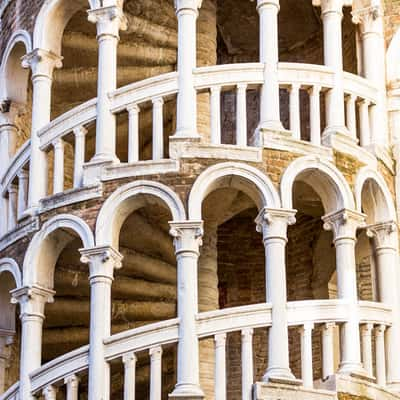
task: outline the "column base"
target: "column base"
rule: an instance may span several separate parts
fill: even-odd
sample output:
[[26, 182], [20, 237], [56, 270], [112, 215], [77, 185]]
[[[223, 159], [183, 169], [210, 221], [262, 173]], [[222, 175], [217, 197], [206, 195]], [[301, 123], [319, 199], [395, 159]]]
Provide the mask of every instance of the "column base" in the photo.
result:
[[289, 139], [293, 139], [293, 134], [291, 131], [287, 130], [280, 124], [280, 126], [276, 125], [266, 126], [261, 126], [257, 127], [256, 131], [251, 139], [250, 144], [251, 145], [259, 147], [263, 147], [270, 142], [271, 138], [283, 137]]
[[100, 157], [98, 158], [94, 157], [90, 162], [83, 164], [83, 186], [85, 186], [97, 184], [101, 181], [101, 177], [103, 169], [114, 164], [118, 164], [119, 162], [118, 158], [112, 159], [108, 159]]
[[348, 145], [353, 146], [358, 144], [358, 139], [351, 136], [350, 131], [345, 127], [339, 126], [337, 127], [330, 127], [326, 128], [322, 135], [322, 145], [330, 147], [335, 147], [335, 145], [338, 141], [347, 143]]
[[169, 137], [169, 152], [170, 158], [176, 160], [180, 158], [182, 154], [185, 154], [188, 146], [195, 144], [199, 144], [201, 141], [201, 136], [197, 135], [198, 136], [182, 136], [177, 134]]
[[296, 378], [290, 370], [291, 369], [285, 368], [271, 367], [273, 368], [268, 368], [264, 376], [263, 377], [263, 382], [272, 382], [286, 384], [297, 385], [301, 385], [302, 381]]
[[369, 378], [368, 374], [364, 368], [363, 368], [361, 363], [347, 362], [343, 362], [339, 364], [338, 374], [343, 375], [349, 375], [361, 378]]
[[172, 393], [167, 396], [171, 400], [203, 400], [205, 396], [200, 386], [192, 384], [178, 384]]
[[400, 381], [393, 381], [391, 382], [387, 382], [387, 386], [388, 390], [393, 391], [391, 392], [399, 393], [400, 395]]

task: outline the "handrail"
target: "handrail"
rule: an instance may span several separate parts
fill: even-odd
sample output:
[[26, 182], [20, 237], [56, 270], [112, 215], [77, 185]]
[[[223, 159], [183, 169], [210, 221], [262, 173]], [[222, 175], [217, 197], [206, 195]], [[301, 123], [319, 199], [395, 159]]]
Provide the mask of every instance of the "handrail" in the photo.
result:
[[72, 375], [83, 371], [87, 369], [89, 364], [89, 346], [87, 345], [63, 355], [45, 364], [30, 375], [32, 392], [36, 393], [40, 390], [44, 389], [47, 385], [61, 382], [66, 378]]
[[43, 151], [54, 141], [73, 131], [73, 129], [88, 124], [96, 119], [97, 114], [96, 113], [97, 98], [94, 98], [70, 110], [56, 118], [38, 132], [38, 136], [40, 137], [40, 147]]
[[18, 398], [19, 386], [19, 382], [13, 384], [8, 390], [1, 395], [0, 396], [0, 400], [17, 400]]
[[19, 149], [10, 162], [9, 166], [1, 180], [1, 186], [5, 192], [10, 183], [14, 180], [18, 173], [24, 166], [24, 165], [28, 163], [30, 158], [31, 141], [27, 140]]
[[343, 75], [344, 79], [344, 90], [346, 94], [352, 94], [360, 98], [363, 98], [375, 103], [377, 102], [378, 90], [376, 86], [369, 80], [360, 76], [351, 73], [346, 72], [345, 71]]
[[152, 347], [161, 346], [177, 342], [179, 337], [178, 332], [179, 320], [178, 318], [151, 324], [114, 335], [104, 341], [105, 345], [105, 356], [108, 362], [109, 361], [119, 357], [128, 352], [138, 352]]

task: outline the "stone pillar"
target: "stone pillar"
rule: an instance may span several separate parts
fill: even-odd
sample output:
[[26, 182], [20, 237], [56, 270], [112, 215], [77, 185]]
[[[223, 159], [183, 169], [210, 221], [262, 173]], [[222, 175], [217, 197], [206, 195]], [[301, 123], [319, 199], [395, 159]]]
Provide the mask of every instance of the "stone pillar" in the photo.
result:
[[89, 400], [108, 399], [110, 394], [110, 375], [109, 366], [104, 357], [104, 349], [103, 340], [111, 335], [111, 288], [115, 269], [121, 268], [121, 263], [122, 257], [119, 252], [109, 246], [102, 246], [89, 249], [81, 249], [81, 262], [89, 264], [90, 273], [89, 277], [90, 287], [90, 333], [89, 366]]
[[199, 380], [199, 346], [196, 331], [196, 315], [198, 312], [198, 267], [199, 249], [203, 233], [202, 222], [190, 221], [183, 222], [170, 222], [171, 229], [170, 232], [174, 239], [175, 252], [177, 260], [178, 316], [180, 320], [179, 331], [178, 354], [177, 383], [173, 392], [170, 396], [171, 399], [203, 399], [204, 395], [200, 387]]
[[393, 221], [385, 223], [368, 226], [367, 231], [367, 235], [372, 238], [374, 242], [377, 267], [379, 300], [393, 308], [393, 315], [392, 325], [388, 327], [386, 333], [387, 361], [387, 383], [393, 387], [400, 388], [400, 360], [398, 356], [400, 352], [400, 301], [397, 284], [399, 280], [398, 275], [398, 239], [397, 226]]
[[7, 170], [10, 162], [16, 151], [17, 135], [18, 129], [15, 123], [15, 119], [17, 112], [17, 110], [10, 101], [5, 100], [5, 101], [0, 102], [0, 158], [2, 161], [0, 167], [0, 180], [4, 174]]
[[287, 380], [295, 380], [294, 376], [291, 371], [289, 365], [289, 349], [287, 315], [286, 261], [287, 227], [295, 223], [295, 217], [296, 211], [292, 210], [276, 209], [272, 209], [264, 208], [259, 214], [256, 220], [257, 227], [257, 231], [263, 234], [263, 242], [265, 247], [266, 267], [266, 301], [272, 305], [272, 325], [269, 330], [268, 363], [268, 367], [263, 379], [267, 381], [271, 378]]
[[17, 225], [18, 220], [17, 219], [18, 193], [18, 189], [16, 185], [12, 184], [11, 184], [8, 189], [8, 230], [13, 230]]
[[26, 68], [31, 68], [32, 72], [33, 93], [32, 106], [31, 148], [30, 165], [30, 170], [29, 174], [30, 178], [29, 185], [28, 207], [30, 213], [34, 213], [39, 206], [39, 201], [47, 195], [47, 176], [48, 172], [47, 167], [47, 156], [45, 152], [40, 149], [40, 140], [38, 134], [39, 130], [50, 122], [52, 77], [54, 68], [62, 68], [62, 58], [54, 53], [41, 49], [36, 49], [23, 58], [22, 65]]
[[261, 93], [261, 99], [260, 122], [259, 129], [267, 129], [277, 131], [283, 131], [283, 126], [280, 119], [280, 102], [279, 93], [278, 70], [279, 53], [278, 32], [278, 14], [280, 9], [279, 0], [257, 0], [257, 8], [260, 19], [260, 62], [264, 64], [264, 82]]
[[93, 165], [101, 165], [105, 163], [115, 162], [119, 161], [116, 154], [116, 121], [115, 116], [110, 109], [111, 104], [108, 94], [117, 89], [117, 50], [119, 39], [119, 29], [126, 30], [126, 20], [123, 14], [121, 1], [108, 1], [108, 6], [103, 6], [103, 2], [94, 0], [90, 2], [92, 7], [88, 12], [88, 17], [89, 21], [96, 24], [98, 45], [98, 67], [97, 108], [96, 131], [96, 147], [95, 154], [90, 163]]
[[339, 372], [348, 374], [353, 373], [365, 373], [361, 365], [360, 342], [360, 334], [357, 283], [355, 255], [356, 233], [357, 229], [364, 225], [365, 215], [349, 210], [345, 209], [328, 215], [323, 217], [324, 225], [324, 229], [328, 230], [332, 230], [336, 249], [336, 263], [338, 294], [339, 299], [347, 300], [348, 304], [348, 321], [342, 325], [341, 348], [342, 351]]
[[28, 200], [28, 194], [29, 176], [28, 171], [24, 170], [26, 169], [21, 169], [18, 174], [18, 219], [22, 218], [26, 209]]
[[[205, 224], [205, 230], [202, 242], [201, 253], [199, 260], [199, 312], [205, 312], [215, 310], [219, 308], [218, 275], [217, 244], [217, 231], [218, 227], [210, 221]], [[201, 341], [199, 345], [200, 367], [200, 383], [205, 395], [205, 399], [214, 399], [214, 372], [215, 356], [214, 343], [213, 339], [206, 339]]]
[[197, 39], [196, 30], [196, 23], [198, 16], [198, 10], [201, 6], [203, 0], [175, 0], [175, 5], [178, 22], [178, 86], [177, 109], [177, 123], [175, 137], [185, 137], [194, 138], [198, 137], [197, 128], [197, 121], [196, 92], [194, 86], [193, 71], [196, 66], [196, 43]]
[[386, 59], [383, 20], [383, 11], [380, 5], [373, 5], [369, 7], [352, 11], [353, 22], [359, 25], [359, 31], [362, 43], [363, 69], [364, 76], [378, 87], [378, 99], [373, 111], [371, 121], [371, 140], [372, 144], [379, 144], [383, 145], [388, 144], [388, 128], [386, 90], [386, 74], [385, 59]]
[[321, 6], [321, 14], [323, 22], [324, 38], [324, 62], [326, 66], [331, 68], [334, 72], [334, 87], [326, 94], [327, 122], [327, 126], [323, 136], [324, 143], [331, 144], [331, 136], [337, 134], [344, 134], [350, 138], [351, 137], [345, 125], [344, 96], [343, 67], [342, 32], [343, 4], [343, 0], [313, 0], [313, 6]]
[[31, 392], [29, 374], [41, 366], [42, 344], [42, 331], [43, 323], [45, 318], [44, 313], [45, 304], [49, 302], [53, 302], [54, 291], [37, 286], [25, 287], [11, 291], [13, 304], [19, 303], [20, 307], [20, 316], [22, 329], [20, 365], [20, 380], [19, 395], [21, 399], [27, 400], [32, 399]]

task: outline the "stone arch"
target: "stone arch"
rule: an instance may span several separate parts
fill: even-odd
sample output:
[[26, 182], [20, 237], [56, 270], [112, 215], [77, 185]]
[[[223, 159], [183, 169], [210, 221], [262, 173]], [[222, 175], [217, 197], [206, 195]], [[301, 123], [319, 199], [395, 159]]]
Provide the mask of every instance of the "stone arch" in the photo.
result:
[[321, 199], [326, 214], [334, 212], [343, 209], [354, 209], [355, 205], [352, 192], [347, 182], [342, 174], [336, 167], [325, 161], [313, 156], [308, 156], [299, 158], [291, 163], [285, 171], [282, 177], [280, 186], [282, 201], [282, 208], [293, 209], [293, 185], [296, 180], [301, 180], [311, 186]]
[[93, 234], [88, 225], [81, 219], [72, 215], [65, 215], [61, 214], [53, 218], [45, 223], [40, 231], [35, 234], [31, 242], [25, 255], [23, 267], [23, 285], [32, 285], [37, 284], [52, 289], [53, 285], [54, 271], [55, 264], [61, 252], [67, 244], [78, 236], [82, 241], [84, 248], [90, 248], [94, 246], [94, 239]]
[[15, 287], [17, 288], [21, 288], [22, 284], [22, 279], [21, 272], [17, 263], [13, 259], [9, 258], [2, 258], [4, 259], [0, 259], [0, 275], [5, 272], [9, 272], [13, 277], [15, 282]]
[[222, 187], [232, 187], [242, 191], [250, 197], [255, 203], [260, 211], [263, 207], [276, 208], [280, 208], [280, 200], [279, 195], [269, 178], [260, 171], [253, 167], [244, 164], [232, 162], [228, 162], [215, 165], [205, 170], [197, 179], [192, 188], [189, 198], [189, 220], [202, 220], [202, 205], [203, 201], [214, 189]]
[[392, 221], [396, 221], [396, 212], [392, 196], [388, 187], [382, 176], [372, 169], [368, 167], [364, 167], [357, 174], [355, 186], [355, 194], [357, 211], [367, 213], [367, 223], [375, 223]]
[[0, 98], [5, 100], [6, 99], [18, 104], [25, 104], [27, 100], [27, 92], [29, 76], [29, 70], [21, 68], [21, 57], [32, 51], [32, 43], [30, 34], [24, 30], [17, 30], [12, 35], [8, 43], [3, 55], [0, 68], [0, 80], [2, 83], [0, 86]]
[[137, 209], [148, 204], [160, 203], [168, 208], [172, 215], [173, 221], [182, 221], [186, 220], [186, 213], [182, 202], [176, 193], [166, 186], [160, 183], [148, 181], [137, 181], [121, 187], [112, 194], [104, 204], [99, 214], [96, 225], [96, 245], [111, 245], [118, 247], [120, 229], [128, 216]]
[[68, 0], [46, 0], [41, 9], [36, 20], [33, 36], [33, 42], [34, 48], [38, 48], [50, 51], [60, 56], [61, 56], [62, 37], [66, 26], [71, 17], [79, 10], [87, 6], [87, 0], [76, 0], [72, 1]]

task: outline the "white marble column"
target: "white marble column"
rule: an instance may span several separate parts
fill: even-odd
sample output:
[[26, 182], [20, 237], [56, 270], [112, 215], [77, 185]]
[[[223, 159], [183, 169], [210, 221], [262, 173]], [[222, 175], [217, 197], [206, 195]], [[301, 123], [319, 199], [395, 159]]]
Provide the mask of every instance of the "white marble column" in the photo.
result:
[[30, 383], [29, 374], [41, 366], [42, 344], [42, 333], [43, 323], [45, 318], [44, 313], [45, 304], [53, 301], [54, 291], [37, 286], [25, 287], [12, 291], [12, 302], [20, 304], [20, 316], [22, 329], [21, 338], [20, 375], [20, 380], [19, 395], [21, 399], [28, 400], [32, 399], [30, 392]]
[[91, 5], [92, 7], [88, 12], [88, 17], [89, 21], [96, 24], [98, 45], [98, 71], [97, 104], [96, 135], [96, 147], [95, 154], [91, 161], [91, 164], [101, 164], [119, 161], [116, 154], [116, 116], [110, 111], [111, 103], [108, 94], [117, 88], [117, 49], [119, 41], [119, 31], [126, 29], [126, 20], [123, 14], [121, 1], [108, 1], [105, 7], [102, 2], [94, 0]]
[[241, 330], [241, 349], [242, 387], [242, 400], [252, 400], [253, 388], [254, 381], [253, 348], [253, 340], [254, 330], [249, 328]]
[[260, 33], [259, 44], [260, 62], [264, 64], [264, 83], [261, 92], [261, 99], [260, 122], [259, 129], [265, 129], [277, 131], [284, 130], [280, 117], [280, 103], [278, 73], [279, 52], [278, 33], [278, 14], [280, 9], [279, 0], [257, 0], [257, 8], [260, 20]]
[[53, 142], [54, 156], [53, 180], [53, 194], [62, 193], [64, 190], [64, 142], [62, 138], [58, 138]]
[[180, 321], [179, 329], [178, 358], [177, 383], [173, 392], [169, 397], [173, 399], [177, 398], [182, 399], [202, 399], [204, 395], [200, 387], [199, 372], [199, 345], [196, 330], [196, 315], [198, 312], [198, 269], [199, 247], [202, 243], [203, 229], [203, 223], [195, 221], [187, 221], [183, 222], [170, 222], [171, 229], [170, 232], [174, 240], [175, 251], [177, 260], [178, 317]]
[[322, 326], [322, 376], [324, 380], [335, 374], [334, 365], [334, 333], [335, 323], [327, 323]]
[[387, 330], [386, 335], [387, 357], [387, 378], [388, 384], [400, 388], [400, 351], [400, 298], [397, 285], [399, 273], [398, 240], [397, 225], [393, 222], [388, 222], [369, 226], [367, 230], [367, 235], [373, 239], [374, 243], [377, 266], [379, 297], [380, 301], [392, 307], [393, 313], [392, 325]]
[[74, 169], [73, 186], [75, 188], [79, 188], [83, 186], [83, 166], [85, 162], [85, 153], [86, 141], [87, 129], [82, 126], [75, 128], [73, 132], [75, 137], [74, 165]]
[[385, 59], [386, 59], [383, 20], [383, 11], [380, 5], [372, 5], [372, 6], [360, 9], [353, 10], [353, 22], [359, 25], [359, 32], [362, 44], [363, 68], [363, 75], [378, 87], [378, 96], [376, 105], [374, 107], [373, 118], [371, 118], [371, 140], [372, 144], [379, 144], [383, 145], [388, 144], [388, 122], [387, 111], [386, 88], [386, 72]]
[[337, 134], [344, 134], [350, 137], [349, 133], [345, 125], [345, 113], [343, 71], [342, 29], [343, 7], [344, 0], [313, 0], [313, 6], [321, 6], [321, 14], [323, 23], [324, 39], [324, 62], [326, 66], [331, 68], [334, 72], [334, 86], [326, 95], [326, 118], [327, 126], [323, 135], [323, 139], [324, 143], [331, 144], [331, 136]]
[[132, 352], [123, 355], [122, 359], [124, 366], [124, 400], [135, 400], [136, 373], [136, 367], [137, 359], [136, 354]]
[[17, 225], [17, 217], [18, 197], [18, 189], [16, 185], [12, 184], [11, 184], [8, 189], [8, 230], [13, 230]]
[[375, 353], [376, 357], [375, 361], [376, 369], [376, 381], [378, 385], [382, 386], [386, 386], [386, 367], [385, 344], [385, 329], [386, 329], [385, 325], [380, 325], [375, 328]]
[[89, 277], [90, 287], [90, 337], [89, 342], [90, 346], [89, 353], [89, 400], [108, 399], [110, 392], [110, 377], [109, 366], [104, 357], [104, 349], [103, 340], [111, 335], [111, 288], [115, 269], [121, 268], [121, 263], [122, 257], [119, 252], [109, 246], [102, 246], [89, 249], [84, 249], [80, 250], [82, 256], [81, 261], [89, 264], [90, 273]]
[[0, 168], [0, 179], [1, 179], [9, 166], [9, 164], [16, 151], [17, 135], [18, 129], [15, 123], [15, 119], [17, 115], [17, 108], [8, 100], [0, 102], [0, 161], [1, 159]]
[[312, 342], [312, 333], [314, 328], [314, 324], [308, 323], [300, 328], [301, 344], [301, 372], [302, 376], [303, 386], [307, 388], [313, 388], [313, 365]]
[[149, 400], [162, 400], [162, 357], [163, 351], [161, 346], [157, 346], [159, 347], [154, 347], [149, 350], [150, 360], [150, 393]]
[[198, 16], [198, 11], [202, 4], [202, 0], [175, 0], [175, 7], [178, 20], [178, 86], [177, 109], [177, 123], [175, 137], [186, 137], [195, 138], [199, 136], [197, 130], [197, 105], [196, 92], [194, 86], [193, 70], [195, 69], [197, 64], [196, 45], [197, 38], [196, 29], [196, 24]]
[[362, 354], [362, 358], [363, 366], [369, 376], [372, 377], [373, 375], [373, 371], [372, 348], [372, 336], [373, 324], [365, 324], [361, 326], [361, 340]]
[[355, 254], [356, 232], [359, 227], [365, 226], [365, 216], [352, 210], [342, 210], [323, 217], [324, 225], [324, 229], [333, 231], [333, 239], [336, 250], [336, 263], [338, 294], [338, 298], [348, 301], [348, 320], [343, 324], [341, 335], [342, 335], [341, 346], [342, 351], [339, 372], [348, 374], [353, 373], [365, 373], [361, 365], [360, 342], [360, 336], [358, 298], [356, 268]]
[[66, 378], [65, 377], [64, 383], [66, 386], [66, 400], [79, 400], [78, 395], [79, 397], [79, 385], [80, 379], [76, 375], [72, 375]]
[[5, 389], [6, 379], [6, 371], [9, 366], [11, 353], [9, 347], [13, 342], [13, 333], [9, 331], [4, 332], [0, 328], [0, 397], [4, 393]]
[[28, 201], [28, 196], [29, 174], [27, 170], [23, 169], [21, 169], [18, 174], [18, 219], [22, 218], [27, 207]]
[[39, 201], [47, 195], [47, 156], [45, 152], [40, 149], [40, 140], [38, 136], [38, 131], [50, 122], [52, 77], [54, 68], [62, 68], [62, 58], [55, 54], [45, 50], [40, 49], [36, 49], [23, 58], [22, 65], [26, 68], [31, 68], [32, 72], [33, 95], [32, 104], [31, 148], [30, 165], [30, 170], [29, 174], [30, 178], [29, 185], [28, 208], [30, 213], [34, 213], [39, 206]]
[[266, 267], [266, 302], [272, 304], [272, 325], [269, 329], [268, 362], [268, 367], [263, 379], [267, 381], [271, 378], [294, 380], [294, 376], [291, 371], [289, 365], [289, 349], [287, 315], [286, 261], [287, 226], [295, 223], [296, 210], [272, 209], [264, 208], [259, 214], [256, 220], [257, 227], [257, 231], [263, 234], [263, 242], [265, 247]]

